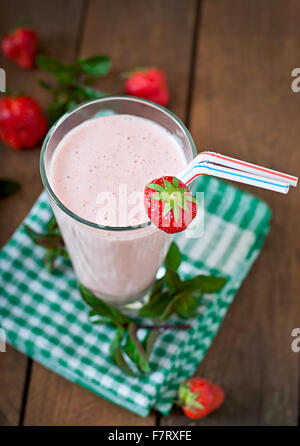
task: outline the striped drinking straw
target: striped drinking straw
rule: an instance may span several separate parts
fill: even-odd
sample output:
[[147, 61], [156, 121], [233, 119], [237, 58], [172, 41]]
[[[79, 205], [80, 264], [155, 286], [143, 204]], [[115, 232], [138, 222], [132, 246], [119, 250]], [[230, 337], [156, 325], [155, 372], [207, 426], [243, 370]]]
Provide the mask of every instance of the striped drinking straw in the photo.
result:
[[222, 178], [247, 184], [275, 191], [287, 194], [290, 186], [296, 186], [298, 181], [297, 177], [293, 176], [257, 165], [233, 158], [217, 153], [206, 151], [198, 154], [193, 160], [177, 177], [183, 182], [188, 185], [200, 175], [209, 175]]

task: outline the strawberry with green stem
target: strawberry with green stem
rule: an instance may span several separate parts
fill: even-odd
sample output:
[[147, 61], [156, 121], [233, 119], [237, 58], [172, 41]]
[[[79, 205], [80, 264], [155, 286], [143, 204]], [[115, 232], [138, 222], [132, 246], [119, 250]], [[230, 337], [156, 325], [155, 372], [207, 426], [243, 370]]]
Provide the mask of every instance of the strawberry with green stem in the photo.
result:
[[218, 408], [223, 403], [225, 396], [224, 391], [217, 385], [199, 377], [193, 377], [181, 383], [179, 390], [179, 401], [176, 403], [183, 408], [182, 409], [186, 416], [192, 419], [202, 418]]
[[157, 227], [167, 233], [175, 233], [180, 232], [186, 229], [195, 217], [197, 213], [197, 201], [193, 196], [185, 184], [177, 178], [173, 176], [165, 176], [160, 178], [155, 179], [146, 185], [144, 193], [144, 202], [146, 211], [149, 218]]

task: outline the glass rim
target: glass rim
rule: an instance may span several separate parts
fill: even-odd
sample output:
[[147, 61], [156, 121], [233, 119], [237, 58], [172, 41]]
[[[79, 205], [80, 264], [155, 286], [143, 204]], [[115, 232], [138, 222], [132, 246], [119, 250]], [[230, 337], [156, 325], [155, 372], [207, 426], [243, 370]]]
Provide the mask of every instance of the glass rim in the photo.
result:
[[55, 204], [65, 213], [80, 223], [93, 228], [109, 231], [129, 231], [149, 227], [151, 226], [151, 221], [149, 220], [142, 224], [127, 226], [106, 226], [95, 223], [85, 219], [76, 214], [66, 207], [59, 199], [54, 192], [48, 180], [45, 165], [45, 156], [50, 139], [58, 127], [72, 114], [89, 105], [114, 100], [118, 100], [132, 102], [137, 102], [161, 111], [170, 117], [181, 129], [188, 140], [192, 149], [193, 155], [194, 157], [197, 153], [194, 141], [188, 129], [183, 123], [175, 114], [164, 107], [148, 100], [133, 96], [125, 95], [108, 95], [104, 97], [85, 101], [81, 103], [68, 112], [64, 114], [52, 125], [44, 139], [41, 150], [40, 159], [40, 170], [42, 182], [46, 191]]

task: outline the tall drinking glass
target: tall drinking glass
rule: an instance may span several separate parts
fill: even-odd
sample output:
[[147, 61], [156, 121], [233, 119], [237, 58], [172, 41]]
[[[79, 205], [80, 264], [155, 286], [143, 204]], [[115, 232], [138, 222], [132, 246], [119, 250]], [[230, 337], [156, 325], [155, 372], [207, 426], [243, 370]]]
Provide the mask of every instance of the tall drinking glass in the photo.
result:
[[151, 102], [138, 98], [126, 96], [111, 96], [83, 103], [64, 116], [52, 127], [46, 137], [42, 148], [40, 164], [42, 181], [49, 197], [52, 208], [56, 218], [78, 279], [97, 296], [111, 304], [118, 306], [122, 306], [136, 299], [142, 298], [148, 292], [163, 261], [171, 240], [171, 236], [159, 230], [148, 221], [136, 226], [117, 227], [103, 226], [86, 220], [75, 214], [60, 201], [52, 188], [50, 172], [51, 162], [58, 146], [63, 137], [75, 127], [84, 122], [102, 114], [125, 114], [145, 118], [159, 124], [175, 137], [179, 143], [187, 164], [196, 154], [195, 145], [189, 132], [179, 119], [169, 111]]

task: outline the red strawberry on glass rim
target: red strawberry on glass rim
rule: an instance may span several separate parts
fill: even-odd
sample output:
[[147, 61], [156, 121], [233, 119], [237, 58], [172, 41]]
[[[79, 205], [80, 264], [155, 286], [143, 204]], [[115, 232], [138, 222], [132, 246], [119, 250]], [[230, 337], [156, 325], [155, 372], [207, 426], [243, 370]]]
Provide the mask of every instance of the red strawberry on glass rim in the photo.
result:
[[146, 211], [149, 218], [159, 229], [167, 233], [175, 233], [180, 232], [186, 229], [195, 217], [197, 213], [197, 201], [193, 196], [185, 184], [177, 178], [173, 176], [165, 176], [153, 180], [148, 184], [146, 185], [144, 193], [144, 202]]
[[12, 60], [16, 63], [23, 68], [28, 69], [33, 68], [35, 64], [35, 57], [37, 52], [38, 46], [38, 41], [37, 34], [33, 31], [29, 29], [22, 28], [18, 28], [13, 32], [5, 35], [2, 41], [2, 50], [4, 54], [7, 58]]
[[31, 96], [20, 96], [16, 97], [12, 96], [5, 96], [0, 99], [0, 136], [3, 141], [14, 149], [29, 149], [37, 146], [37, 145], [45, 135], [47, 131], [47, 121], [38, 103]]
[[194, 377], [185, 381], [180, 385], [179, 392], [179, 401], [176, 403], [183, 408], [182, 409], [186, 416], [192, 419], [202, 418], [218, 408], [223, 402], [225, 397], [225, 393], [219, 386], [199, 377]]
[[128, 74], [128, 78], [125, 82], [125, 87], [126, 93], [130, 95], [139, 97], [150, 100], [160, 105], [165, 106], [168, 104], [170, 95], [166, 77], [163, 71], [159, 69], [153, 68], [149, 68], [145, 69], [138, 69]]

